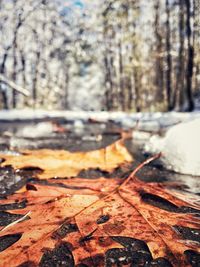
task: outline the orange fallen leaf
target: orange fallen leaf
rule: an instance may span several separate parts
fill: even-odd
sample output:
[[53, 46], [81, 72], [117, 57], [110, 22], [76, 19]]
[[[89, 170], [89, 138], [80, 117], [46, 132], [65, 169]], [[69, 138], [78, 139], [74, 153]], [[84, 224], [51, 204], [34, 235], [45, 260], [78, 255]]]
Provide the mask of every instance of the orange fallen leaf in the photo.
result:
[[4, 230], [0, 232], [0, 267], [35, 266], [82, 266], [113, 267], [117, 266], [158, 267], [198, 267], [200, 260], [200, 206], [198, 202], [192, 202], [191, 197], [188, 202], [186, 195], [183, 201], [184, 193], [175, 195], [170, 189], [159, 183], [144, 183], [136, 178], [136, 172], [148, 161], [140, 165], [126, 180], [101, 178], [92, 180], [76, 178], [72, 179], [50, 179], [43, 183], [39, 180], [28, 184], [23, 192], [19, 192], [0, 200], [0, 228]]
[[0, 154], [0, 158], [6, 159], [1, 165], [2, 166], [12, 165], [13, 169], [20, 169], [32, 167], [41, 169], [43, 171], [35, 175], [41, 179], [45, 179], [55, 177], [73, 177], [78, 175], [80, 171], [89, 169], [94, 168], [94, 169], [98, 168], [104, 171], [111, 172], [116, 168], [125, 163], [131, 162], [134, 160], [124, 145], [122, 140], [118, 140], [118, 141], [103, 149], [86, 152], [79, 152], [73, 153], [68, 151], [62, 150], [53, 150], [45, 149], [30, 151], [22, 151], [23, 154], [18, 156]]

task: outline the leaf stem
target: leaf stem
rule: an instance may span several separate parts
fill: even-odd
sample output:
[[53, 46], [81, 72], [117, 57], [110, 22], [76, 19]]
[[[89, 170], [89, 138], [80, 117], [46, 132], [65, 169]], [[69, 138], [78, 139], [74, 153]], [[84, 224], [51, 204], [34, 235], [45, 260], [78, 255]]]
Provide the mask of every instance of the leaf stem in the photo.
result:
[[155, 160], [161, 157], [162, 153], [158, 153], [160, 154], [157, 154], [147, 159], [136, 167], [134, 170], [129, 176], [119, 187], [120, 188], [125, 185], [133, 178], [134, 178], [134, 177], [138, 171], [146, 165]]

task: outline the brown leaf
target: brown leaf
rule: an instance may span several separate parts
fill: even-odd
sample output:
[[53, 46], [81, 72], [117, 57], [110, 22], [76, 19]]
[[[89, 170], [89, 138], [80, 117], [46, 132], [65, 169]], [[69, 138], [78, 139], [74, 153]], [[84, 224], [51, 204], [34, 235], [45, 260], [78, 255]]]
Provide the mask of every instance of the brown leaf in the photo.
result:
[[28, 184], [22, 191], [0, 200], [0, 252], [0, 266], [5, 267], [14, 266], [91, 266], [104, 267], [125, 266], [150, 267], [154, 266], [165, 267], [181, 267], [199, 267], [200, 249], [200, 207], [198, 201], [192, 201], [191, 196], [187, 202], [187, 195], [175, 193], [170, 189], [159, 183], [144, 183], [135, 177], [136, 171], [151, 160], [142, 163], [126, 180], [101, 178], [97, 179], [50, 179], [46, 181], [37, 181]]
[[184, 237], [177, 229], [182, 227], [191, 229], [192, 234], [193, 229], [197, 229], [197, 233], [200, 237], [200, 219], [199, 220], [200, 212], [200, 206], [193, 206], [185, 201], [178, 199], [172, 195], [169, 190], [167, 191], [158, 184], [147, 184], [138, 180], [135, 178], [133, 182], [126, 185], [120, 188], [119, 193], [122, 198], [129, 203], [135, 207], [142, 216], [148, 223], [157, 233], [167, 245], [174, 255], [177, 261], [183, 265], [180, 266], [186, 266], [184, 252], [190, 249], [194, 249], [200, 252], [200, 239], [199, 237], [199, 242], [193, 241], [193, 237], [189, 242], [189, 237], [184, 238]]
[[12, 227], [12, 226], [5, 231], [1, 232], [0, 242], [1, 244], [1, 237], [4, 237], [4, 243], [5, 243], [6, 237], [15, 234], [21, 235], [20, 239], [9, 248], [0, 253], [0, 258], [1, 266], [17, 266], [25, 262], [29, 261], [34, 262], [35, 266], [37, 266], [45, 252], [50, 250], [54, 248], [63, 238], [55, 238], [56, 232], [61, 227], [70, 221], [70, 217], [71, 218], [85, 208], [99, 199], [95, 196], [85, 195], [74, 195], [72, 196], [63, 197], [60, 199], [56, 199], [52, 201], [41, 204], [32, 205], [28, 205], [25, 209], [15, 211], [15, 210], [8, 212], [14, 215], [17, 211], [17, 214], [23, 214], [28, 211], [32, 213], [29, 215], [30, 219], [19, 223]]
[[3, 166], [12, 165], [14, 169], [21, 169], [29, 167], [42, 169], [42, 172], [35, 175], [37, 178], [44, 179], [55, 177], [73, 177], [78, 175], [80, 171], [85, 170], [92, 168], [96, 169], [96, 168], [100, 169], [104, 171], [111, 172], [121, 164], [134, 161], [132, 157], [124, 145], [122, 140], [120, 140], [103, 149], [86, 152], [80, 152], [72, 153], [68, 151], [60, 150], [53, 150], [45, 149], [30, 151], [23, 151], [22, 155], [17, 156], [1, 154], [0, 157], [6, 160], [0, 165]]

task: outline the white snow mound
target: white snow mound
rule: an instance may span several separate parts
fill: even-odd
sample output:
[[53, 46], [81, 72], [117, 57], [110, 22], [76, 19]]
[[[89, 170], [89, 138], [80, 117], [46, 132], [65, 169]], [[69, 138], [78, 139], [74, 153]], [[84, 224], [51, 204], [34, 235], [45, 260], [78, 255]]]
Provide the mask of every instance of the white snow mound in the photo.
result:
[[18, 136], [32, 138], [38, 138], [42, 137], [47, 136], [52, 133], [53, 133], [54, 127], [52, 123], [50, 122], [41, 122], [35, 125], [27, 125], [24, 127], [18, 130], [16, 135]]
[[165, 167], [180, 173], [200, 176], [200, 119], [195, 119], [188, 122], [181, 123], [170, 128], [166, 133], [165, 137], [160, 137], [157, 135], [152, 136], [149, 141], [145, 146], [145, 151], [152, 153], [162, 152], [163, 155], [161, 159]]

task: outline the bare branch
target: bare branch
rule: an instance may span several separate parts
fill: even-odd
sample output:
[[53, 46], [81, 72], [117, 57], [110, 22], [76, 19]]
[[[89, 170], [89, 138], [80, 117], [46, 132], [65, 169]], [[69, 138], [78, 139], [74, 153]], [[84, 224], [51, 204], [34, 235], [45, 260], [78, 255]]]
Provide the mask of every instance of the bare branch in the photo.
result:
[[18, 85], [12, 81], [9, 80], [1, 74], [0, 75], [0, 82], [5, 84], [7, 85], [19, 93], [24, 95], [25, 96], [29, 96], [30, 94], [28, 90]]

